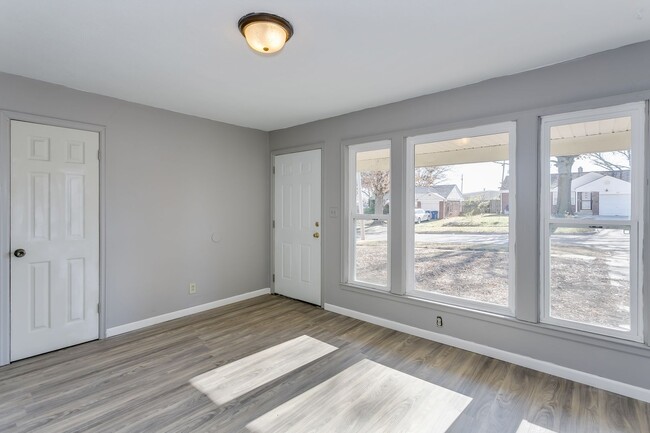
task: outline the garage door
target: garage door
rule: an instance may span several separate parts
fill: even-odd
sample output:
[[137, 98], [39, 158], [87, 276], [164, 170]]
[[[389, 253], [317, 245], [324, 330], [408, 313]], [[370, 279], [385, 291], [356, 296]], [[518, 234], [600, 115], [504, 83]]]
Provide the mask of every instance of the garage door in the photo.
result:
[[602, 216], [630, 216], [631, 198], [630, 194], [600, 194], [599, 213]]

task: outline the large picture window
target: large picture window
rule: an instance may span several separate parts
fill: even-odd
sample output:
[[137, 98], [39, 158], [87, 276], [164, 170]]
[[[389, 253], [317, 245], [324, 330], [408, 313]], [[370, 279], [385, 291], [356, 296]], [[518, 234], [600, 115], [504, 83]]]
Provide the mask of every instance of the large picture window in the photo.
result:
[[542, 322], [591, 332], [641, 341], [641, 266], [639, 250], [642, 241], [644, 121], [645, 104], [640, 103], [600, 109], [542, 117], [541, 140], [542, 149], [541, 236], [542, 251], [541, 318]]
[[347, 272], [346, 281], [358, 285], [385, 290], [390, 288], [390, 201], [391, 183], [390, 160], [390, 140], [348, 146], [348, 178], [347, 205], [348, 229]]
[[515, 123], [509, 122], [468, 129], [411, 137], [407, 141], [407, 208], [405, 213], [408, 262], [407, 294], [471, 308], [512, 315], [514, 306], [513, 276], [515, 181], [514, 177]]

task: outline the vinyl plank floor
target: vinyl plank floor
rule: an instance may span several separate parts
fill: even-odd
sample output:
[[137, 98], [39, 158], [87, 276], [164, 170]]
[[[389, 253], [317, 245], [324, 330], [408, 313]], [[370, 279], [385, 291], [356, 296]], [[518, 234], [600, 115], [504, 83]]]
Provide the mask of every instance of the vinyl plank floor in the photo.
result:
[[[130, 333], [53, 352], [0, 367], [0, 432], [180, 432], [363, 431], [396, 431], [516, 433], [650, 432], [650, 404], [363, 322], [282, 297], [268, 295], [193, 315]], [[456, 397], [463, 403], [458, 406], [448, 405]], [[214, 398], [214, 391], [225, 398]]]
[[423, 431], [431, 433], [444, 433], [472, 399], [465, 396], [413, 377], [399, 371], [365, 359], [315, 387], [248, 424], [247, 428], [252, 432], [287, 433], [316, 432], [346, 432], [389, 433]]
[[205, 394], [218, 405], [224, 404], [231, 400], [258, 388], [280, 377], [337, 349], [336, 347], [320, 341], [309, 336], [303, 335], [228, 364], [192, 378], [190, 382], [194, 387]]

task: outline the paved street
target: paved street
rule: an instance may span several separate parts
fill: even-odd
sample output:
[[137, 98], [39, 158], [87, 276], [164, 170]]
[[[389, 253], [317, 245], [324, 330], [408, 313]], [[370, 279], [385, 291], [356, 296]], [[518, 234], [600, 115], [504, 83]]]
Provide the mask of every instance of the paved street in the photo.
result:
[[[553, 243], [568, 245], [573, 245], [590, 248], [596, 248], [601, 250], [615, 252], [629, 250], [629, 235], [624, 233], [623, 230], [601, 230], [592, 234], [555, 234], [552, 238]], [[415, 233], [415, 242], [440, 243], [475, 244], [498, 245], [507, 245], [508, 241], [508, 234], [500, 233], [487, 233], [483, 234], [461, 233]], [[378, 241], [386, 239], [387, 228], [383, 227], [373, 227], [366, 230], [366, 240]]]

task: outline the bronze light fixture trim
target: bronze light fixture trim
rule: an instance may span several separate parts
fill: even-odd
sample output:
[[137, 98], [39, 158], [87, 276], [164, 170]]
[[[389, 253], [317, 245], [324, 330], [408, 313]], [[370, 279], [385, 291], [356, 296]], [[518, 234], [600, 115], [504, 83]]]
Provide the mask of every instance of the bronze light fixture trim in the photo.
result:
[[250, 13], [240, 18], [238, 23], [238, 27], [241, 33], [245, 38], [249, 46], [254, 50], [264, 54], [270, 54], [281, 50], [286, 42], [292, 37], [294, 31], [290, 22], [282, 17], [268, 13]]

